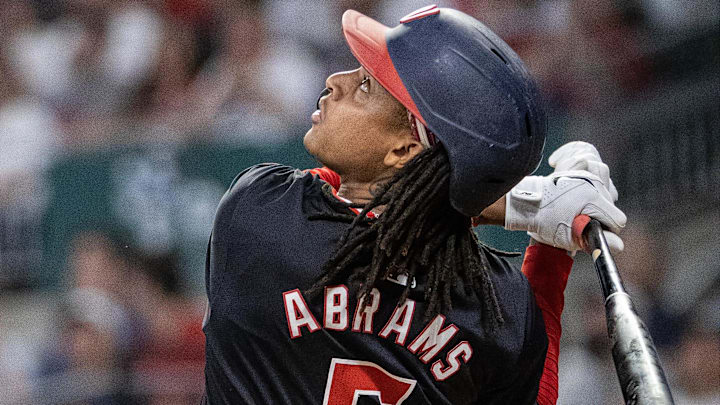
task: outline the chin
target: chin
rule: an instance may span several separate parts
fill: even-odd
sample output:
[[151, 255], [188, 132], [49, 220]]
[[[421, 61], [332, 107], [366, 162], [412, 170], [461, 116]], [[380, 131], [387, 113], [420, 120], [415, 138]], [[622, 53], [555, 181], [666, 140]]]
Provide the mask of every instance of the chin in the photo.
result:
[[313, 150], [313, 145], [315, 136], [313, 127], [311, 127], [306, 133], [303, 138], [303, 144], [307, 151], [310, 153], [314, 155]]
[[306, 133], [303, 139], [303, 144], [306, 150], [314, 157], [319, 161], [321, 161], [320, 153], [322, 149], [319, 147], [320, 141], [318, 138], [318, 135], [315, 128], [311, 127]]
[[312, 128], [304, 135], [303, 142], [304, 146], [308, 153], [314, 157], [321, 165], [329, 168], [332, 170], [337, 171], [336, 167], [333, 163], [333, 159], [329, 159], [334, 155], [330, 150], [326, 141], [323, 142], [322, 133], [317, 131], [317, 128]]

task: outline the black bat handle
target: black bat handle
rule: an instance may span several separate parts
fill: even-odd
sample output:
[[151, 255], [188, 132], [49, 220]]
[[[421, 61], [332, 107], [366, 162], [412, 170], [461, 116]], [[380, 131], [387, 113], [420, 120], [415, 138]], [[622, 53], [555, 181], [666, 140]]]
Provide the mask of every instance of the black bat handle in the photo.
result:
[[626, 292], [599, 222], [592, 219], [585, 228], [583, 232], [599, 278], [605, 300], [606, 317], [608, 333], [612, 346], [612, 355], [626, 405], [668, 404], [675, 405], [654, 344], [648, 330], [637, 314], [631, 299]]

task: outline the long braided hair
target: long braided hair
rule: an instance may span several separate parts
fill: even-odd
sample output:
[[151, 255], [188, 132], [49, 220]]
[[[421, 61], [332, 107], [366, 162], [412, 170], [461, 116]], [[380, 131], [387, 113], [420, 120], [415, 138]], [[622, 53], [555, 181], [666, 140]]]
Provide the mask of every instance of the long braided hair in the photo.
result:
[[[449, 191], [450, 164], [444, 148], [440, 143], [422, 152], [395, 174], [375, 195], [374, 199], [363, 207], [359, 215], [332, 215], [332, 219], [350, 222], [350, 226], [339, 242], [337, 249], [331, 259], [325, 264], [323, 276], [309, 289], [308, 294], [316, 294], [328, 283], [341, 277], [348, 278], [350, 284], [359, 285], [358, 298], [370, 293], [377, 282], [391, 275], [406, 274], [410, 281], [416, 275], [425, 274], [428, 279], [423, 298], [427, 304], [424, 316], [428, 319], [452, 308], [452, 289], [458, 281], [462, 281], [466, 295], [475, 294], [482, 303], [482, 325], [491, 332], [504, 322], [490, 275], [490, 266], [486, 253], [494, 250], [480, 243], [471, 228], [471, 219], [451, 207], [448, 195]], [[367, 218], [368, 211], [383, 205], [385, 210], [376, 218]], [[399, 302], [405, 302], [412, 284], [408, 281]], [[369, 260], [369, 265], [356, 265]]]

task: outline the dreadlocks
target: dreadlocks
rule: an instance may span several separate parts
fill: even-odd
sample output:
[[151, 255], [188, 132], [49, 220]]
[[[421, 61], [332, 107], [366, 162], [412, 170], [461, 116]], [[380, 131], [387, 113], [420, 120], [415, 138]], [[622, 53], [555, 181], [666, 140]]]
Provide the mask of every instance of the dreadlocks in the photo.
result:
[[[467, 295], [475, 294], [482, 302], [482, 324], [489, 330], [494, 330], [503, 320], [490, 276], [490, 267], [486, 254], [489, 248], [479, 243], [471, 227], [471, 220], [450, 206], [448, 194], [449, 188], [450, 164], [444, 148], [438, 144], [418, 155], [385, 184], [357, 216], [347, 215], [340, 218], [334, 214], [332, 219], [349, 221], [351, 225], [341, 239], [333, 256], [325, 265], [324, 274], [309, 290], [310, 295], [316, 293], [331, 281], [349, 273], [349, 282], [359, 286], [358, 297], [362, 297], [369, 293], [377, 282], [393, 274], [406, 274], [409, 281], [417, 274], [427, 275], [427, 285], [424, 296], [427, 306], [424, 314], [426, 319], [452, 308], [452, 290], [458, 280], [462, 281]], [[384, 206], [383, 214], [374, 219], [368, 218], [367, 213], [379, 206]], [[406, 300], [410, 290], [408, 281], [399, 302]], [[364, 259], [369, 265], [357, 266]]]

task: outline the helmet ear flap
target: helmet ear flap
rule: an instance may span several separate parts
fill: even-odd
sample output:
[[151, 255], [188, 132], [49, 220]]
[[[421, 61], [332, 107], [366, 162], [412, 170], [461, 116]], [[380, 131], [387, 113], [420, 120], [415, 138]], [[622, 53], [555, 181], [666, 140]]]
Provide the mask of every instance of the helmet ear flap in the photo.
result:
[[420, 119], [416, 117], [407, 109], [407, 114], [410, 124], [412, 132], [414, 139], [418, 141], [422, 144], [425, 149], [429, 148], [433, 146], [437, 143], [437, 139], [434, 133], [423, 124]]

